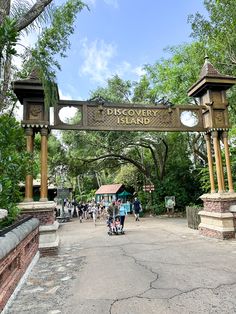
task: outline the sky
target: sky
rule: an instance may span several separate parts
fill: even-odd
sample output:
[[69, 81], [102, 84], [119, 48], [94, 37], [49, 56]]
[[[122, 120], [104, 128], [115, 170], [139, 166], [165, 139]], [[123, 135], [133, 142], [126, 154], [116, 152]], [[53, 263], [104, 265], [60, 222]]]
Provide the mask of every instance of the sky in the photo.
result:
[[[82, 0], [89, 6], [89, 10], [84, 8], [77, 16], [74, 32], [69, 38], [71, 45], [66, 58], [58, 60], [62, 70], [57, 72], [57, 81], [60, 99], [72, 100], [87, 100], [91, 98], [91, 92], [97, 88], [106, 86], [107, 79], [117, 74], [124, 80], [137, 81], [143, 73], [143, 65], [148, 64], [153, 64], [162, 58], [168, 58], [165, 48], [176, 45], [191, 42], [191, 26], [187, 21], [189, 15], [199, 12], [204, 15], [208, 15], [203, 5], [203, 0]], [[21, 43], [25, 46], [33, 46], [38, 36], [34, 32], [27, 35], [23, 35]], [[77, 110], [73, 108], [63, 108], [60, 112], [60, 119], [65, 122], [73, 116]], [[54, 5], [62, 5], [67, 0], [53, 0]], [[16, 115], [20, 120], [22, 116], [22, 106], [20, 105]], [[15, 63], [18, 68], [21, 64], [21, 58], [15, 58]], [[19, 53], [23, 51], [22, 44], [17, 46]]]
[[[194, 14], [198, 11], [203, 14], [206, 14], [203, 4], [203, 0], [91, 0], [84, 0], [89, 5], [90, 11], [85, 9], [78, 14], [75, 30], [74, 34], [70, 37], [71, 47], [67, 54], [67, 58], [60, 61], [62, 69], [57, 75], [57, 81], [61, 99], [86, 100], [90, 98], [90, 92], [98, 87], [105, 86], [107, 79], [117, 74], [123, 79], [132, 81], [137, 80], [143, 72], [142, 68], [144, 64], [153, 64], [161, 58], [168, 56], [164, 49], [169, 46], [177, 45], [190, 42], [191, 25], [187, 23], [188, 14]], [[64, 0], [56, 0], [55, 4], [61, 4]]]

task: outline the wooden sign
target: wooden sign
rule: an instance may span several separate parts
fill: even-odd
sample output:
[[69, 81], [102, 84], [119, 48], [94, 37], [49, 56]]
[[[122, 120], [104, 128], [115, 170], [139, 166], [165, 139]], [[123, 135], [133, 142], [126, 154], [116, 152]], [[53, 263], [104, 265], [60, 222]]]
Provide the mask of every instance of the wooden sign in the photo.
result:
[[63, 199], [68, 198], [70, 194], [70, 190], [67, 188], [59, 188], [61, 189], [57, 189], [57, 198]]
[[145, 191], [150, 192], [155, 190], [155, 189], [154, 185], [144, 185], [143, 187], [143, 191]]

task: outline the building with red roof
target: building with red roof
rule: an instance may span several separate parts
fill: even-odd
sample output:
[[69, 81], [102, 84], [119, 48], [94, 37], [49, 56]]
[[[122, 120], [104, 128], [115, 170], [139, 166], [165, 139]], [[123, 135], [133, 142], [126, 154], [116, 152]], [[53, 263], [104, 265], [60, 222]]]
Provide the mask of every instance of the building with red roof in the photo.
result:
[[111, 184], [107, 185], [101, 185], [99, 189], [95, 192], [95, 198], [96, 202], [102, 202], [100, 201], [109, 202], [114, 201], [118, 199], [118, 194], [120, 194], [124, 189], [124, 188], [123, 184]]

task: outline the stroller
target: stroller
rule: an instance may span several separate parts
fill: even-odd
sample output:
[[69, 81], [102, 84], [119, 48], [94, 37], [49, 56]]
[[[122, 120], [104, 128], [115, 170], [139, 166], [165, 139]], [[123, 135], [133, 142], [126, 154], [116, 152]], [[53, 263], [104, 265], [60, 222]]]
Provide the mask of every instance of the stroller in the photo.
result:
[[107, 221], [107, 225], [109, 229], [108, 234], [110, 235], [117, 234], [115, 235], [124, 234], [124, 232], [122, 228], [122, 225], [120, 223], [120, 216], [115, 216], [115, 218], [110, 216]]

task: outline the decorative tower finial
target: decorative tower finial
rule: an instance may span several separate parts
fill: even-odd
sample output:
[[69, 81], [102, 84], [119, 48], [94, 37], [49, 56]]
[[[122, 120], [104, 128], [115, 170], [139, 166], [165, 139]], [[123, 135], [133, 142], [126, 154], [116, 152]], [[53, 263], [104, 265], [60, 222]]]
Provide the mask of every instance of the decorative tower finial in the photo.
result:
[[222, 77], [223, 75], [219, 73], [219, 71], [213, 66], [209, 60], [209, 58], [207, 54], [206, 54], [204, 58], [205, 60], [202, 68], [200, 74], [200, 79], [207, 76], [213, 76], [211, 77], [215, 76], [220, 77], [218, 76]]
[[30, 73], [28, 78], [34, 80], [39, 80], [39, 72], [37, 68], [33, 68], [31, 72], [32, 73]]
[[206, 52], [204, 59], [205, 59], [205, 62], [208, 62], [209, 60], [209, 58]]
[[224, 90], [226, 90], [232, 86], [236, 84], [236, 78], [234, 77], [222, 74], [212, 65], [207, 54], [206, 53], [204, 58], [205, 60], [201, 70], [199, 79], [196, 83], [192, 85], [188, 91], [188, 96], [193, 97], [201, 97], [208, 89], [212, 89], [216, 90], [216, 88]]

